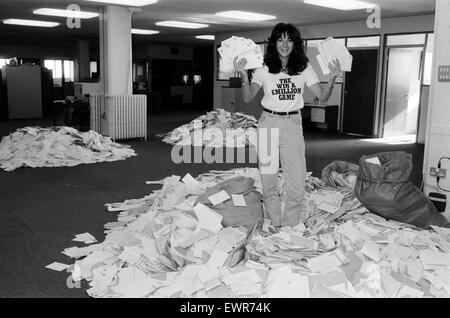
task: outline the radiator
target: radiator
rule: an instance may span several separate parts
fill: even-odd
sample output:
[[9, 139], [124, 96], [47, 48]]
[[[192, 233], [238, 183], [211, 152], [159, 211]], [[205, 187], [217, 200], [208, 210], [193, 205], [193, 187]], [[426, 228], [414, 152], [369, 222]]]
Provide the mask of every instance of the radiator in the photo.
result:
[[147, 140], [147, 95], [126, 95], [120, 96], [114, 95], [112, 96], [108, 95], [92, 94], [90, 97], [90, 128], [104, 135], [110, 136], [114, 140], [122, 139], [143, 138]]

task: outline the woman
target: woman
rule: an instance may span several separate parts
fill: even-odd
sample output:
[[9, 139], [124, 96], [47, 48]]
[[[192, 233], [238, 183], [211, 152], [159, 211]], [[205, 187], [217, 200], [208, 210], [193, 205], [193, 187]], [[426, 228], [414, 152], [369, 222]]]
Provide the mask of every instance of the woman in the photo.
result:
[[[330, 97], [336, 78], [341, 72], [339, 61], [335, 60], [327, 66], [331, 71], [328, 83], [325, 88], [320, 84], [317, 76], [305, 54], [303, 42], [299, 30], [291, 24], [278, 23], [272, 31], [264, 60], [265, 66], [256, 70], [250, 84], [247, 72], [244, 68], [247, 62], [244, 58], [239, 60], [235, 57], [234, 64], [236, 70], [240, 73], [242, 81], [242, 91], [244, 102], [250, 102], [262, 86], [264, 90], [264, 96], [261, 102], [263, 109], [258, 125], [258, 153], [259, 169], [262, 181], [264, 205], [271, 221], [273, 227], [288, 226], [294, 226], [299, 223], [303, 205], [304, 198], [306, 171], [305, 148], [302, 127], [301, 109], [304, 105], [303, 97], [304, 83], [308, 86], [321, 102], [326, 102]], [[280, 159], [285, 181], [286, 196], [286, 204], [282, 215], [281, 201], [278, 195], [277, 186], [279, 162]], [[269, 166], [277, 168], [271, 170], [261, 159], [272, 151], [276, 152], [276, 163], [270, 162]]]

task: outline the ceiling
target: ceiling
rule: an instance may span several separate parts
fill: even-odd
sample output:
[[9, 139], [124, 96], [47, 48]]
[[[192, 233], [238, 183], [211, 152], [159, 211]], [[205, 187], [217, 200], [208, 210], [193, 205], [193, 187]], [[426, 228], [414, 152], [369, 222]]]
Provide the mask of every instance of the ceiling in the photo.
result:
[[[139, 28], [159, 30], [161, 34], [148, 36], [138, 35], [133, 35], [133, 42], [138, 43], [153, 42], [178, 43], [195, 46], [204, 45], [208, 41], [195, 39], [194, 35], [205, 34], [230, 33], [239, 31], [271, 28], [277, 22], [289, 22], [299, 26], [304, 25], [365, 20], [369, 16], [365, 10], [349, 11], [341, 11], [304, 4], [302, 0], [159, 0], [154, 4], [142, 7], [142, 12], [133, 13], [133, 28]], [[82, 20], [81, 29], [70, 29], [66, 27], [65, 18], [41, 16], [33, 15], [32, 11], [38, 8], [45, 7], [65, 9], [71, 3], [79, 4], [82, 10], [95, 11], [105, 4], [78, 0], [0, 0], [0, 19], [13, 18], [42, 20], [62, 22], [60, 26], [48, 29], [7, 25], [0, 23], [0, 34], [1, 44], [15, 44], [44, 45], [57, 43], [62, 46], [71, 46], [74, 40], [80, 38], [90, 38], [98, 41], [98, 19]], [[380, 6], [382, 18], [387, 18], [433, 14], [435, 9], [435, 0], [364, 0]], [[242, 10], [275, 15], [278, 19], [264, 22], [248, 22], [217, 17], [213, 13], [226, 10]], [[208, 28], [196, 30], [188, 30], [155, 26], [155, 22], [162, 20], [177, 20], [210, 24]]]

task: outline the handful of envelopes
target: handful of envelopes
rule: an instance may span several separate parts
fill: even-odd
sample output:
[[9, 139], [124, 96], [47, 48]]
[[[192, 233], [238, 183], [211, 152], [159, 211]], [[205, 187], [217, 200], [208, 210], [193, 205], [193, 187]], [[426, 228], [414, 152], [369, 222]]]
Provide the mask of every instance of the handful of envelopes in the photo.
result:
[[353, 59], [351, 55], [345, 45], [341, 42], [331, 37], [330, 37], [318, 44], [318, 50], [320, 54], [316, 57], [323, 73], [325, 75], [329, 74], [330, 72], [328, 65], [330, 62], [331, 64], [334, 59], [338, 59], [341, 66], [342, 71], [349, 72], [351, 71], [352, 63]]
[[262, 67], [263, 63], [263, 53], [260, 47], [251, 40], [241, 37], [232, 36], [232, 37], [225, 40], [221, 42], [221, 47], [217, 49], [221, 57], [219, 68], [221, 72], [234, 72], [234, 66], [233, 62], [236, 57], [240, 60], [240, 59], [244, 58], [248, 61], [244, 69], [251, 69], [258, 68]]

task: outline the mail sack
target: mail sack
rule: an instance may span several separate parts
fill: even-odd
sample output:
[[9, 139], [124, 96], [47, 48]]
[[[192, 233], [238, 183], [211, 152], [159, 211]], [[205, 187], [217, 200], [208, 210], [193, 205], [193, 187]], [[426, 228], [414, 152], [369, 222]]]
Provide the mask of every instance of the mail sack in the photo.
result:
[[370, 211], [385, 218], [410, 224], [420, 228], [426, 229], [433, 225], [444, 227], [450, 227], [450, 224], [443, 215], [438, 212], [433, 204], [410, 180], [410, 176], [412, 169], [412, 155], [403, 151], [396, 152], [385, 152], [370, 156], [364, 156], [360, 158], [358, 176], [354, 191], [355, 194], [362, 204]]
[[[263, 223], [263, 209], [261, 199], [261, 194], [257, 192], [254, 186], [254, 178], [239, 176], [224, 181], [208, 189], [201, 195], [196, 200], [195, 204], [201, 203], [209, 207], [218, 213], [223, 216], [222, 225], [225, 226], [253, 226], [257, 223]], [[225, 191], [228, 195], [237, 194], [243, 195], [246, 206], [235, 206], [231, 198], [215, 205], [214, 206], [208, 198], [222, 191]]]

